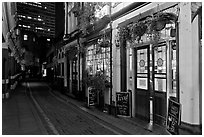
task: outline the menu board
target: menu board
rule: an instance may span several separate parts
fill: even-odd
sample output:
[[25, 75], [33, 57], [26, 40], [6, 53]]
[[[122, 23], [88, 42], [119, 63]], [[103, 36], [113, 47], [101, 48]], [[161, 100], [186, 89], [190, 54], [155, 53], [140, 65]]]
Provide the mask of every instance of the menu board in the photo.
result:
[[97, 101], [97, 94], [96, 89], [89, 87], [88, 88], [88, 106], [92, 106], [96, 105]]
[[116, 95], [116, 101], [117, 111], [117, 115], [126, 116], [130, 116], [130, 92], [117, 92]]
[[168, 115], [167, 116], [167, 131], [174, 135], [180, 134], [179, 133], [178, 125], [180, 124], [180, 113], [181, 105], [175, 101], [171, 99], [169, 99]]

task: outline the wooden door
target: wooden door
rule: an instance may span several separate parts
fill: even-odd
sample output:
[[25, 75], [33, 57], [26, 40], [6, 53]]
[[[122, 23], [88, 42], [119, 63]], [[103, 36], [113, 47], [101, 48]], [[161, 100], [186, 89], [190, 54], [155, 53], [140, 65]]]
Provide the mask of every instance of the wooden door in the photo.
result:
[[158, 47], [154, 47], [153, 50], [153, 87], [154, 91], [153, 102], [153, 119], [154, 123], [156, 123], [160, 125], [165, 125], [167, 109], [167, 98], [166, 100], [167, 94], [166, 95], [167, 91], [167, 49], [166, 42], [158, 44]]
[[135, 100], [136, 106], [136, 116], [146, 120], [149, 121], [150, 117], [150, 98], [149, 83], [150, 75], [149, 66], [150, 62], [149, 53], [149, 46], [143, 46], [145, 47], [136, 48], [136, 68], [136, 96]]

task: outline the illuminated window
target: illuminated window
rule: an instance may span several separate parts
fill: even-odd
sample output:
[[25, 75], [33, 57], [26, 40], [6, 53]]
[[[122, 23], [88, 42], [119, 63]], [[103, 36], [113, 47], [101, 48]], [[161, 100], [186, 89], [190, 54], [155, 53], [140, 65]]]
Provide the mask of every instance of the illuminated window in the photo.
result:
[[93, 44], [87, 48], [86, 53], [86, 68], [90, 75], [91, 73], [91, 75], [102, 72], [103, 73], [110, 78], [110, 47], [101, 47], [96, 44]]
[[47, 39], [47, 41], [50, 41], [50, 39]]
[[28, 40], [28, 35], [24, 35], [24, 40]]

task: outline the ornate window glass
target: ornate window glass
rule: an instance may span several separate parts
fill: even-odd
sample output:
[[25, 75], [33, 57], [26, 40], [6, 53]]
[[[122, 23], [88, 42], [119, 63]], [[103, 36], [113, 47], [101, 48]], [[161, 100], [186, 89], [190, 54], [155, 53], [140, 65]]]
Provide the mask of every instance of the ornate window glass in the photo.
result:
[[101, 72], [105, 74], [109, 77], [110, 77], [110, 47], [100, 47], [100, 46], [96, 44], [92, 44], [91, 46], [87, 47], [86, 52], [86, 69], [90, 75], [93, 75], [97, 73], [97, 72]]

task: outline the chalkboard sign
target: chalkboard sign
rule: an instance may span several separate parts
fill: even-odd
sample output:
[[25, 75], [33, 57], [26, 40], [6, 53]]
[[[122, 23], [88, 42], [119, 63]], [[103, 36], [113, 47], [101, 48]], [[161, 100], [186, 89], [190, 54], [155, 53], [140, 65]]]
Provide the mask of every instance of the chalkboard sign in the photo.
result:
[[167, 116], [167, 131], [174, 135], [180, 134], [179, 133], [178, 125], [180, 124], [180, 109], [181, 105], [175, 101], [171, 99], [169, 99], [168, 115]]
[[116, 101], [117, 111], [117, 115], [126, 116], [130, 116], [130, 92], [117, 92], [116, 95]]
[[97, 101], [97, 94], [96, 89], [89, 87], [88, 88], [88, 106], [92, 106], [96, 105]]

